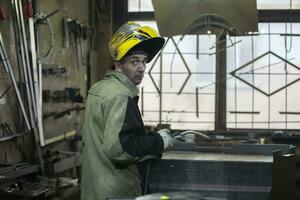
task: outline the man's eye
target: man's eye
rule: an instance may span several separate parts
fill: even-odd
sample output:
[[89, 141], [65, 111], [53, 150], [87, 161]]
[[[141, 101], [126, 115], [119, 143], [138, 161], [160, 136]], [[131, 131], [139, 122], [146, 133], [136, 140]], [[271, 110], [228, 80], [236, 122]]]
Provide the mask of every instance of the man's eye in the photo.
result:
[[137, 60], [132, 60], [131, 63], [136, 65], [137, 64], [140, 62]]
[[134, 65], [142, 64], [145, 65], [147, 61], [145, 60], [131, 60], [130, 63]]

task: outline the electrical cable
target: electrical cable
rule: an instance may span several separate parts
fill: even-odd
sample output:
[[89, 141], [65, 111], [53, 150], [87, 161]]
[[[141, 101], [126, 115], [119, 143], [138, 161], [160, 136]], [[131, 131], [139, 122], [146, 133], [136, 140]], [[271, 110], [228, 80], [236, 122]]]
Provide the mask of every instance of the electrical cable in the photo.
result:
[[[52, 53], [54, 46], [55, 42], [54, 33], [52, 25], [50, 18], [45, 18], [47, 19], [42, 21], [47, 23], [36, 23], [39, 25], [47, 25], [49, 29], [49, 34], [51, 39], [50, 42], [49, 47], [46, 52], [42, 55], [39, 54], [38, 57], [39, 60], [43, 60], [52, 54]], [[37, 13], [35, 16], [35, 21], [37, 22], [47, 16], [45, 13]], [[37, 32], [39, 32], [38, 30], [37, 28]], [[39, 34], [38, 34], [39, 36], [41, 35]]]
[[179, 134], [182, 136], [189, 134], [193, 134], [199, 136], [204, 139], [209, 141], [213, 141], [213, 139], [207, 135], [198, 131], [188, 130], [186, 131], [184, 131]]

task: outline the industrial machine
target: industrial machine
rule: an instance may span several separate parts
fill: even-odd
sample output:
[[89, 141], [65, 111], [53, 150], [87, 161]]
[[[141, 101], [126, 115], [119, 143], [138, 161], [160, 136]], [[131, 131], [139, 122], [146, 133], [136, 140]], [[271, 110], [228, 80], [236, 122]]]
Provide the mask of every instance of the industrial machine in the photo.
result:
[[[253, 143], [253, 137], [247, 141], [239, 139], [240, 143], [233, 143], [219, 135], [211, 141], [191, 143], [187, 142], [179, 142], [171, 149], [163, 154], [163, 158], [150, 164], [147, 174], [146, 193], [187, 192], [192, 192], [197, 193], [199, 197], [208, 198], [217, 198], [233, 200], [293, 199], [294, 192], [295, 154], [295, 146], [283, 144], [261, 144]], [[195, 141], [201, 136], [197, 135]]]

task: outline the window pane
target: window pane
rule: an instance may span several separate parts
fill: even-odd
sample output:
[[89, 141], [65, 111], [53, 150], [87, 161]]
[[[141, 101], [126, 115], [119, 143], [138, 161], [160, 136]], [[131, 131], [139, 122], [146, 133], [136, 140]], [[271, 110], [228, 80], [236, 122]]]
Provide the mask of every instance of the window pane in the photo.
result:
[[278, 1], [270, 0], [257, 0], [257, 8], [260, 9], [293, 9], [299, 9], [300, 7], [300, 0], [282, 0]]
[[151, 0], [128, 0], [128, 11], [131, 12], [137, 12], [154, 11], [153, 7], [152, 2]]
[[[300, 9], [300, 0], [282, 0], [278, 1], [270, 0], [257, 0], [257, 8], [260, 9]], [[154, 11], [153, 7], [152, 2], [151, 0], [128, 0], [128, 11], [131, 12]]]
[[[215, 36], [199, 35], [188, 35], [184, 36], [173, 36], [174, 42], [170, 38], [162, 51], [162, 57], [156, 57], [147, 66], [145, 77], [141, 85], [144, 92], [144, 104], [139, 106], [144, 109], [144, 119], [146, 125], [155, 125], [159, 123], [159, 96], [157, 90], [160, 84], [160, 62], [162, 62], [162, 109], [162, 123], [169, 123], [173, 129], [187, 129], [210, 130], [214, 129], [215, 89], [215, 50], [212, 48], [215, 44]], [[157, 29], [156, 23], [139, 21], [140, 25], [148, 25]], [[196, 114], [196, 87], [198, 87], [198, 118]], [[189, 77], [188, 70], [190, 70], [191, 74]], [[152, 67], [151, 74], [148, 73]]]
[[[280, 113], [292, 111], [299, 112], [300, 103], [294, 99], [299, 99], [299, 90], [300, 84], [298, 80], [300, 77], [300, 60], [296, 53], [300, 51], [299, 44], [300, 38], [296, 36], [286, 36], [283, 34], [290, 33], [299, 34], [300, 30], [300, 24], [296, 23], [269, 23], [259, 24], [259, 32], [264, 34], [256, 36], [234, 37], [233, 41], [242, 40], [232, 48], [227, 49], [227, 59], [228, 73], [243, 66], [243, 68], [235, 72], [237, 76], [247, 82], [247, 84], [228, 74], [227, 84], [227, 127], [232, 128], [278, 128], [282, 129], [287, 128], [297, 128], [300, 122], [299, 115], [280, 114]], [[240, 111], [257, 112], [256, 114], [241, 114]], [[264, 33], [271, 33], [270, 35]], [[268, 95], [263, 94], [262, 91]]]

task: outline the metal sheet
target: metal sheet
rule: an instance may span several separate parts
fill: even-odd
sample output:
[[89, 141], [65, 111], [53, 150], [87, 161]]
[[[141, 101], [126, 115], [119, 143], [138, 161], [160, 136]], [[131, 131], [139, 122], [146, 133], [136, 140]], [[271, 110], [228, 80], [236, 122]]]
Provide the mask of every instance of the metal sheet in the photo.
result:
[[227, 200], [224, 198], [207, 198], [202, 195], [196, 192], [170, 192], [168, 193], [158, 193], [146, 195], [135, 198], [135, 200], [153, 200], [164, 199], [181, 200], [185, 199], [192, 200]]
[[265, 200], [270, 194], [272, 183], [272, 163], [268, 162], [242, 162], [218, 160], [220, 157], [215, 157], [216, 160], [186, 160], [182, 159], [172, 160], [163, 159], [156, 162], [152, 165], [149, 174], [149, 179], [148, 190], [150, 193], [161, 192], [178, 191], [199, 192], [201, 195], [209, 197], [218, 197], [227, 198], [231, 200]]
[[179, 160], [200, 161], [227, 161], [248, 162], [255, 162], [272, 163], [274, 158], [270, 155], [245, 155], [241, 154], [237, 155], [233, 154], [215, 153], [205, 153], [193, 152], [171, 151], [169, 152], [164, 153], [162, 159], [169, 160]]
[[[186, 1], [178, 0], [152, 0], [154, 9], [155, 17], [157, 21], [159, 31], [162, 36], [172, 36], [182, 34], [186, 31], [188, 25], [201, 16], [208, 15], [212, 15], [220, 17], [224, 19], [234, 25], [239, 31], [234, 34], [237, 35], [242, 35], [246, 32], [254, 32], [258, 30], [258, 15], [256, 3], [256, 0], [208, 0], [184, 0]], [[211, 32], [215, 34], [219, 32]], [[212, 30], [213, 31], [221, 31], [219, 30]], [[195, 34], [194, 32], [189, 34]]]

